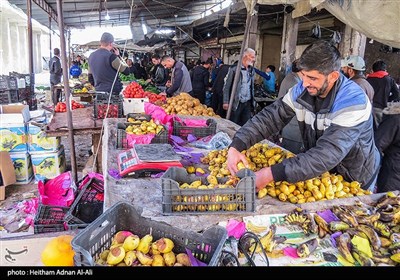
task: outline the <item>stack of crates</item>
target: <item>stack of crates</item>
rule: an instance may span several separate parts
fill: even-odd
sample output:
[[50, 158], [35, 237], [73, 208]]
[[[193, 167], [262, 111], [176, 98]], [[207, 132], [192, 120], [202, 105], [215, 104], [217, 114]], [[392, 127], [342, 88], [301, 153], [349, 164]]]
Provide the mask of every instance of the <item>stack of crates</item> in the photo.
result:
[[21, 102], [27, 105], [28, 105], [30, 110], [37, 110], [37, 100], [34, 88], [34, 74], [22, 74], [15, 72], [9, 72], [9, 77], [16, 80], [17, 89], [18, 91], [18, 98], [19, 102]]
[[5, 104], [16, 103], [19, 101], [18, 96], [17, 78], [9, 76], [1, 75], [0, 78], [0, 104]]

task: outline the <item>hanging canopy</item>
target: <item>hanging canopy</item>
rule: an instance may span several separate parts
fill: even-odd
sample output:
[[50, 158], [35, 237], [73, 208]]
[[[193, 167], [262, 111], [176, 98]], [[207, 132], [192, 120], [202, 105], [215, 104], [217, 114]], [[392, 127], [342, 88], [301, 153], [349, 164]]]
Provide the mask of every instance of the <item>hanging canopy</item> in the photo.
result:
[[382, 1], [360, 0], [254, 0], [250, 1], [244, 1], [247, 9], [251, 11], [255, 4], [274, 5], [283, 4], [294, 5], [295, 9], [292, 13], [293, 18], [299, 17], [310, 13], [312, 8], [325, 9], [345, 24], [362, 33], [366, 36], [379, 42], [396, 48], [400, 48], [400, 1]]

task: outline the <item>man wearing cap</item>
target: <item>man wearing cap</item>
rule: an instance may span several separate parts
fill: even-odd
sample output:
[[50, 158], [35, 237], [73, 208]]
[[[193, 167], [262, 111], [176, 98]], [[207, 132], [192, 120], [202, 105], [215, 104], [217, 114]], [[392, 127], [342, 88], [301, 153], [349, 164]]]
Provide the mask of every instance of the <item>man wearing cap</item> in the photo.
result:
[[89, 81], [95, 88], [96, 92], [106, 92], [115, 94], [119, 94], [122, 89], [122, 84], [119, 77], [118, 72], [128, 75], [130, 71], [128, 67], [119, 56], [119, 50], [113, 45], [114, 39], [113, 35], [107, 32], [104, 32], [100, 40], [100, 48], [98, 49], [89, 56], [89, 66], [88, 75]]
[[371, 103], [373, 102], [374, 89], [366, 79], [364, 72], [366, 69], [365, 63], [363, 58], [359, 56], [354, 55], [350, 55], [341, 61], [341, 69], [344, 75], [348, 78], [353, 81], [361, 87], [367, 95]]

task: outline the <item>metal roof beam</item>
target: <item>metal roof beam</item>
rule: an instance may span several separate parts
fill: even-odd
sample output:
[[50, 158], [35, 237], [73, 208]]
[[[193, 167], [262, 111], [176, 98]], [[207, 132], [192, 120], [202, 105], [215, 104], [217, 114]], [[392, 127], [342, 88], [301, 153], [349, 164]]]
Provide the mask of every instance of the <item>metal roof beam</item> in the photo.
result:
[[56, 11], [44, 0], [32, 0], [35, 4], [45, 11], [54, 21], [58, 23], [58, 17]]

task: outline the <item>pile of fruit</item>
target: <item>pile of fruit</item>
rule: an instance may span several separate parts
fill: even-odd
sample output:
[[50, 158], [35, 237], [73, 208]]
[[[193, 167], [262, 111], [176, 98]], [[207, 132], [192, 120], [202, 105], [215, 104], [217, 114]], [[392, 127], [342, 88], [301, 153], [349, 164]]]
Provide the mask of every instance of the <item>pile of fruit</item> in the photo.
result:
[[[350, 182], [344, 181], [343, 176], [332, 174], [326, 172], [320, 176], [312, 179], [294, 183], [290, 183], [285, 181], [279, 182], [271, 182], [258, 192], [258, 198], [262, 198], [267, 195], [277, 198], [282, 201], [288, 201], [292, 203], [302, 203], [346, 197], [358, 196], [372, 193], [370, 191], [362, 189], [360, 183], [356, 181]], [[265, 167], [268, 167], [281, 162], [286, 158], [290, 158], [296, 156], [292, 153], [283, 150], [279, 147], [269, 147], [268, 144], [257, 143], [247, 150], [242, 151], [246, 156], [250, 169], [255, 172]], [[227, 168], [227, 149], [220, 150], [210, 151], [206, 156], [201, 159], [202, 163], [209, 165], [208, 169], [210, 173], [218, 178], [231, 174]], [[244, 165], [241, 161], [238, 165], [238, 169], [244, 168]]]
[[153, 119], [149, 121], [143, 120], [145, 121], [132, 121], [132, 119], [128, 119], [128, 122], [131, 122], [132, 124], [127, 125], [125, 130], [127, 134], [131, 134], [140, 135], [147, 134], [151, 133], [156, 134], [160, 133], [164, 128], [164, 126], [159, 124], [155, 123]]
[[[65, 112], [67, 111], [66, 104], [65, 102], [58, 102], [55, 107], [55, 112]], [[84, 105], [80, 103], [75, 101], [76, 100], [72, 100], [71, 103], [71, 109], [73, 110], [86, 107]]]
[[162, 105], [167, 114], [191, 115], [192, 116], [219, 116], [214, 113], [212, 108], [200, 103], [199, 99], [194, 98], [187, 93], [183, 92], [178, 95], [167, 99], [166, 104]]
[[175, 245], [171, 239], [163, 237], [153, 242], [153, 237], [150, 233], [141, 238], [137, 235], [129, 231], [119, 231], [113, 236], [112, 240], [111, 247], [101, 252], [95, 262], [100, 265], [119, 266], [192, 266], [189, 257], [186, 253], [180, 253], [176, 254], [173, 250]]
[[123, 92], [124, 99], [125, 98], [148, 98], [150, 102], [157, 105], [161, 105], [165, 103], [166, 102], [166, 98], [164, 95], [160, 95], [151, 91], [145, 90], [143, 88], [140, 84], [136, 82], [131, 82], [126, 88]]
[[[112, 118], [116, 118], [120, 117], [119, 115], [119, 111], [120, 105], [118, 104], [95, 104], [95, 116], [97, 119]], [[107, 111], [108, 109], [108, 113]]]

